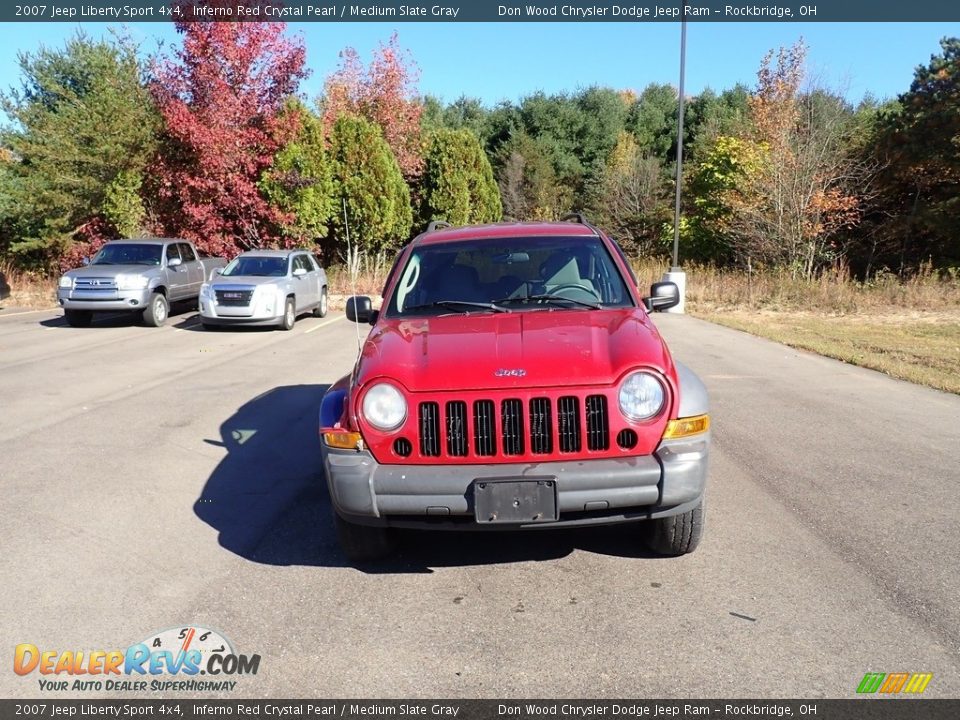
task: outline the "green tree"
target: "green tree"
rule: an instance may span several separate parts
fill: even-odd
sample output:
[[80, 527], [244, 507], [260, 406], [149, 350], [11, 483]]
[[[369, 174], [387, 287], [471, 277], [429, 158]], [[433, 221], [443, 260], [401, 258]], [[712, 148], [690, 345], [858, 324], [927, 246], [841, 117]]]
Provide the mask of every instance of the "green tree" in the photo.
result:
[[293, 221], [283, 227], [284, 232], [293, 237], [301, 244], [314, 243], [328, 234], [330, 223], [339, 208], [334, 193], [333, 168], [325, 146], [325, 136], [322, 121], [298, 100], [290, 100], [285, 111], [299, 115], [300, 128], [293, 140], [280, 150], [273, 163], [260, 182], [261, 190], [268, 201], [276, 206], [285, 214], [293, 217]]
[[960, 241], [956, 230], [960, 211], [960, 62], [960, 37], [941, 40], [941, 52], [933, 56], [927, 65], [917, 67], [911, 88], [899, 97], [897, 105], [883, 113], [876, 137], [876, 155], [886, 168], [881, 177], [881, 211], [877, 223], [882, 243], [882, 260], [902, 271], [932, 257], [939, 265], [955, 265], [960, 262]]
[[[367, 252], [377, 252], [397, 246], [409, 236], [412, 224], [412, 213], [409, 190], [397, 162], [378, 127], [366, 119], [345, 114], [335, 122], [330, 137], [330, 148], [335, 186], [335, 197], [346, 201], [351, 244]], [[346, 235], [342, 210], [334, 213], [332, 225], [335, 240], [341, 248], [346, 248]]]
[[678, 97], [676, 89], [666, 84], [650, 84], [642, 92], [630, 108], [626, 120], [626, 127], [634, 136], [641, 150], [665, 162], [672, 159], [671, 154], [675, 152], [678, 105]]
[[666, 195], [667, 186], [660, 160], [642, 151], [631, 133], [622, 131], [603, 171], [597, 208], [599, 222], [616, 236], [621, 245], [628, 251], [646, 255], [656, 252], [662, 224], [670, 218]]
[[154, 149], [159, 117], [143, 84], [135, 47], [125, 39], [117, 42], [95, 41], [81, 33], [68, 40], [63, 49], [43, 49], [18, 56], [23, 86], [0, 95], [0, 105], [14, 123], [0, 131], [0, 143], [11, 159], [3, 166], [3, 191], [9, 199], [2, 211], [8, 214], [0, 223], [15, 229], [8, 247], [21, 263], [50, 267], [80, 228], [107, 212], [108, 198], [114, 212], [121, 195], [125, 195], [123, 217], [115, 216], [126, 231], [143, 223], [130, 193]]
[[571, 209], [573, 195], [571, 189], [560, 181], [552, 163], [549, 145], [540, 139], [536, 139], [521, 130], [499, 148], [497, 165], [499, 169], [497, 179], [506, 216], [519, 220], [557, 219]]
[[502, 207], [498, 188], [493, 176], [492, 168], [476, 135], [468, 130], [441, 129], [434, 131], [428, 139], [421, 191], [421, 219], [425, 223], [433, 219], [443, 218], [456, 225], [497, 221], [501, 217]]

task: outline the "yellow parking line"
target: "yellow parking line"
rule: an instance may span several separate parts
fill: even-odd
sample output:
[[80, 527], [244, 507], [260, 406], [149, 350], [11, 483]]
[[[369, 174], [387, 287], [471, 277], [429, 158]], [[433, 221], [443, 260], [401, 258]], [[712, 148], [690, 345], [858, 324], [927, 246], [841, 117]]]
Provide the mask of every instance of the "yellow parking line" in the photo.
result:
[[304, 334], [313, 332], [340, 320], [346, 316], [338, 316], [326, 321], [325, 321], [306, 330]]

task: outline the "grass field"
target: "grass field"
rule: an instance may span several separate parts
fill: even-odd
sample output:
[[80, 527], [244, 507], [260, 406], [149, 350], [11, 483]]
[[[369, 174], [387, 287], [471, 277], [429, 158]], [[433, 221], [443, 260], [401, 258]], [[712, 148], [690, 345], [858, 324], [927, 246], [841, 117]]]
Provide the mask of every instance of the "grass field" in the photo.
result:
[[[878, 371], [902, 379], [960, 395], [960, 280], [943, 278], [928, 268], [905, 282], [889, 275], [867, 283], [858, 282], [841, 273], [826, 274], [815, 280], [795, 278], [784, 272], [771, 272], [749, 276], [742, 272], [695, 266], [687, 268], [687, 311], [692, 315], [789, 345]], [[637, 269], [643, 285], [660, 278], [666, 266], [646, 263]]]

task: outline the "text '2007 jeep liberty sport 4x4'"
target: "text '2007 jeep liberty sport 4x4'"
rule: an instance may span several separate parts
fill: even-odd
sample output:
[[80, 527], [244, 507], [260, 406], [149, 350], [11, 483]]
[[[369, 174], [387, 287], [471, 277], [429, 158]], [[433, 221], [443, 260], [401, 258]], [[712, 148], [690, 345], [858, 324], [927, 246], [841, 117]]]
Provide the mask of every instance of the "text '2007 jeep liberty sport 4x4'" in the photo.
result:
[[706, 390], [696, 375], [673, 359], [647, 312], [676, 305], [679, 291], [673, 283], [656, 283], [649, 298], [640, 298], [632, 271], [617, 244], [577, 215], [577, 223], [502, 223], [483, 226], [430, 228], [401, 250], [385, 286], [382, 309], [373, 311], [368, 297], [348, 298], [347, 318], [372, 325], [352, 374], [332, 385], [323, 398], [320, 414], [321, 451], [341, 547], [352, 560], [370, 559], [390, 551], [393, 527], [490, 530], [580, 526], [643, 521], [647, 543], [658, 552], [675, 556], [694, 550], [701, 538], [710, 432]]

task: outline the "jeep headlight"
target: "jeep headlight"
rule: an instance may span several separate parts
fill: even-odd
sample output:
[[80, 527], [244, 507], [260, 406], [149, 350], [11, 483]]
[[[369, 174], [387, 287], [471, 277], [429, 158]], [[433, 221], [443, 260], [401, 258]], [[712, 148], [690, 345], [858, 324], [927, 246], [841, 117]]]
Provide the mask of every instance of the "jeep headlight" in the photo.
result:
[[628, 376], [621, 385], [618, 398], [620, 411], [628, 419], [638, 421], [650, 419], [656, 415], [662, 410], [665, 399], [665, 395], [662, 383], [654, 376], [646, 372], [635, 372]]
[[148, 277], [141, 275], [122, 275], [117, 276], [117, 287], [121, 290], [141, 290], [147, 287], [148, 281]]
[[73, 288], [73, 278], [66, 276], [62, 276], [59, 281], [59, 288]]
[[405, 421], [407, 413], [407, 403], [401, 392], [391, 384], [385, 383], [380, 383], [371, 387], [365, 394], [362, 405], [362, 411], [366, 420], [377, 429], [385, 431], [395, 430]]

